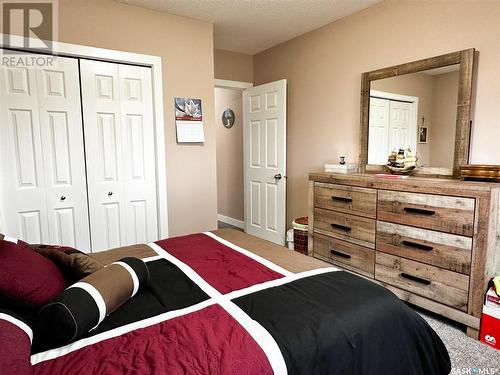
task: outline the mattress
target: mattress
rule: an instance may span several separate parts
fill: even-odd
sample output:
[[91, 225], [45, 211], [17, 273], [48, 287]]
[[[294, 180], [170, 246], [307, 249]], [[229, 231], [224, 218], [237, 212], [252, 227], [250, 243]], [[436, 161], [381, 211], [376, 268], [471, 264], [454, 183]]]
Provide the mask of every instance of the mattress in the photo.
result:
[[227, 229], [208, 233], [202, 233], [162, 240], [150, 245], [136, 245], [91, 255], [106, 265], [125, 256], [141, 257], [149, 267], [150, 285], [124, 304], [84, 337], [63, 347], [49, 348], [34, 342], [32, 360], [34, 374], [328, 374], [446, 374], [450, 372], [450, 363], [447, 351], [440, 339], [424, 320], [389, 291], [375, 284], [322, 262], [237, 231]]

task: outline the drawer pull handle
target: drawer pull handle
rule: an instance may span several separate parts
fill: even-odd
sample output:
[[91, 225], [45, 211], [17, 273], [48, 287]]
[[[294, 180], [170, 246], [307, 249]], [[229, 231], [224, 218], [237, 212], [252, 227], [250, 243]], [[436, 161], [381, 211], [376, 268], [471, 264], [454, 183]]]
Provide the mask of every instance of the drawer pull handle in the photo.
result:
[[353, 228], [349, 227], [343, 225], [332, 223], [331, 226], [333, 229], [337, 229], [345, 231], [346, 233], [350, 233], [352, 229]]
[[344, 203], [351, 203], [353, 199], [349, 197], [343, 197], [333, 196], [330, 198], [334, 201], [336, 201]]
[[402, 244], [407, 247], [410, 247], [426, 251], [432, 251], [434, 247], [410, 241], [405, 240], [401, 242], [403, 243]]
[[405, 212], [415, 214], [423, 215], [427, 216], [431, 216], [435, 214], [435, 212], [436, 211], [432, 210], [417, 208], [409, 207], [405, 207], [404, 210]]
[[331, 254], [337, 256], [347, 259], [350, 259], [351, 257], [351, 255], [340, 252], [332, 249], [331, 251], [330, 249]]
[[406, 279], [420, 283], [426, 285], [430, 285], [432, 281], [425, 279], [409, 274], [402, 272], [404, 273], [400, 273], [400, 276]]

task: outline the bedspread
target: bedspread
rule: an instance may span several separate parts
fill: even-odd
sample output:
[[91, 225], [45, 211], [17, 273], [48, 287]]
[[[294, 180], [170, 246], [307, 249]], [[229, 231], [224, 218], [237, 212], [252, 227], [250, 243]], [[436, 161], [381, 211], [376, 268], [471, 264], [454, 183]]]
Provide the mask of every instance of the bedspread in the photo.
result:
[[440, 339], [427, 323], [389, 291], [362, 278], [332, 267], [315, 268], [296, 274], [210, 232], [162, 240], [133, 250], [142, 254], [150, 272], [150, 285], [109, 316], [85, 337], [64, 347], [48, 348], [34, 340], [32, 360], [34, 373], [47, 375], [68, 374], [339, 374], [446, 374], [450, 372], [450, 363], [447, 351]]

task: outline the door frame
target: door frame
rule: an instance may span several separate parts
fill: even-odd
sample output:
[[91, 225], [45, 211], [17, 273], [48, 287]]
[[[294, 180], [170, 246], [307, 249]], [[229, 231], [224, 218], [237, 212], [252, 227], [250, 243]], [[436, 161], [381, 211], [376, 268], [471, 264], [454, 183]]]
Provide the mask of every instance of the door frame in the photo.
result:
[[412, 105], [411, 124], [414, 129], [412, 133], [412, 139], [414, 143], [415, 147], [414, 152], [416, 152], [417, 144], [418, 120], [419, 97], [405, 95], [388, 92], [384, 91], [376, 90], [370, 90], [370, 97], [390, 100], [395, 101], [411, 103]]
[[[169, 237], [168, 223], [167, 182], [165, 131], [162, 68], [162, 59], [158, 56], [148, 55], [74, 44], [53, 41], [52, 45], [58, 56], [65, 57], [82, 58], [110, 62], [144, 66], [151, 67], [153, 96], [153, 118], [155, 133], [156, 188], [158, 210], [157, 211], [157, 217], [159, 233], [159, 239]], [[16, 50], [47, 55], [48, 52], [34, 48], [24, 48], [25, 45], [34, 45], [40, 40], [32, 38], [26, 38], [21, 36], [9, 35], [8, 38], [4, 38], [4, 34], [0, 33], [0, 56], [2, 56], [4, 49]], [[10, 40], [10, 45], [4, 45], [3, 40]], [[0, 225], [2, 221], [0, 210]]]
[[[214, 79], [214, 88], [219, 88], [232, 89], [240, 92], [242, 96], [245, 89], [253, 87], [253, 83], [247, 82], [230, 80], [218, 79]], [[244, 230], [245, 228], [245, 221], [241, 221], [233, 218], [222, 215], [217, 212], [217, 220], [234, 226]], [[217, 118], [215, 122], [217, 125]]]

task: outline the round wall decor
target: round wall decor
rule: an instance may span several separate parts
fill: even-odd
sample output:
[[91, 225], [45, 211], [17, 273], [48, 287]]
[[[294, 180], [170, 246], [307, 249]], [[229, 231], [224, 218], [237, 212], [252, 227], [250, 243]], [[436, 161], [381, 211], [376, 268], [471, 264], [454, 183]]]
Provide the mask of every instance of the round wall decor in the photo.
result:
[[235, 116], [234, 111], [228, 108], [224, 110], [222, 116], [222, 124], [228, 129], [232, 127], [235, 121]]

